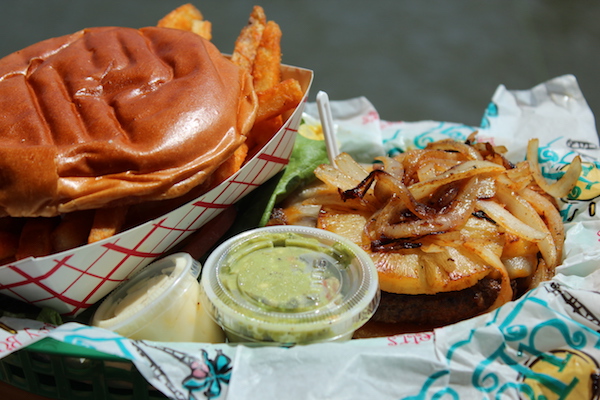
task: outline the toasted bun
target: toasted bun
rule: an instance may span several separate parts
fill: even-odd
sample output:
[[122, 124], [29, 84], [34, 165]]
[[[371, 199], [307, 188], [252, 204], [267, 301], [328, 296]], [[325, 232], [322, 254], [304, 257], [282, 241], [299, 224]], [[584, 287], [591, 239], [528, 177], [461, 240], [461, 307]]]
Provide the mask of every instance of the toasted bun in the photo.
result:
[[23, 216], [50, 216], [75, 211], [178, 197], [206, 181], [208, 176], [242, 144], [255, 119], [257, 103], [250, 76], [223, 56], [214, 45], [193, 33], [172, 29], [151, 27], [142, 29], [102, 27], [82, 30], [73, 34], [40, 42], [0, 60], [0, 215]]

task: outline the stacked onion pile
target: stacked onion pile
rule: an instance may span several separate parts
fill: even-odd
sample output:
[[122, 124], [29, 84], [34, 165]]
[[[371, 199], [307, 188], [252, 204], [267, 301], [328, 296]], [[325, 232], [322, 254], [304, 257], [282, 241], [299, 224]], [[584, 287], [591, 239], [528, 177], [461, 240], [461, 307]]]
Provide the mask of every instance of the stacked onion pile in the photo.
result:
[[529, 142], [527, 160], [514, 165], [503, 156], [506, 149], [475, 141], [473, 134], [465, 143], [445, 139], [429, 144], [425, 149], [411, 150], [393, 157], [380, 157], [374, 166], [364, 167], [343, 152], [335, 161], [335, 166], [326, 164], [320, 166], [314, 171], [319, 181], [295, 194], [274, 211], [270, 224], [294, 224], [313, 225], [345, 236], [365, 249], [376, 263], [383, 296], [374, 320], [412, 327], [432, 327], [453, 323], [496, 308], [554, 275], [554, 269], [562, 260], [564, 229], [557, 202], [559, 198], [567, 196], [579, 177], [581, 166], [579, 158], [575, 158], [562, 178], [550, 186], [542, 176], [537, 163], [537, 140]]

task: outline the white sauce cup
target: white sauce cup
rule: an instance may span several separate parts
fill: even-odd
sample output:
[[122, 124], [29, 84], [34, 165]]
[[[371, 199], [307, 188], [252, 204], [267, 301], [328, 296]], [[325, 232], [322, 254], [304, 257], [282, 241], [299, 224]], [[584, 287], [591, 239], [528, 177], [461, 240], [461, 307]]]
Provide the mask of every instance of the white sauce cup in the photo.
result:
[[200, 265], [188, 253], [177, 253], [151, 263], [108, 295], [96, 311], [92, 319], [92, 325], [114, 331], [123, 336], [135, 339], [168, 342], [199, 342], [216, 343], [226, 341], [223, 332], [204, 310], [200, 302], [200, 286], [198, 280]]

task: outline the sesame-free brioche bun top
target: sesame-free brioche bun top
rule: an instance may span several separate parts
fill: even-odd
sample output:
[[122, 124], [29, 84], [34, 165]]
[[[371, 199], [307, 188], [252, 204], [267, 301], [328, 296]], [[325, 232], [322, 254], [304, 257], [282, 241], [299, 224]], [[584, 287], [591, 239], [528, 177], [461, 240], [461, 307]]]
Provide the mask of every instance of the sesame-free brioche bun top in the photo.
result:
[[174, 29], [150, 27], [139, 29], [115, 27], [100, 27], [81, 30], [72, 34], [39, 42], [0, 60], [0, 215], [22, 216], [52, 216], [73, 211], [179, 197], [207, 180], [211, 173], [241, 145], [254, 122], [257, 104], [250, 75], [232, 63], [210, 42], [193, 33]]

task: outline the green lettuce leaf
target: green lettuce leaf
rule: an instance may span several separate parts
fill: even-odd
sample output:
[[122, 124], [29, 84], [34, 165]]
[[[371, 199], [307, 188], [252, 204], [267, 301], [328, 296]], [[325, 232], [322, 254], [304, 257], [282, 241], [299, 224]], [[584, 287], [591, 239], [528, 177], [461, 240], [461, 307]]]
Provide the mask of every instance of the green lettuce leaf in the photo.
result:
[[328, 160], [325, 142], [320, 140], [311, 140], [301, 135], [297, 135], [294, 147], [288, 164], [284, 170], [268, 200], [264, 207], [262, 216], [258, 226], [265, 226], [269, 220], [271, 212], [276, 205], [287, 197], [291, 193], [298, 188], [311, 182], [315, 179], [314, 171], [317, 166], [329, 162]]

